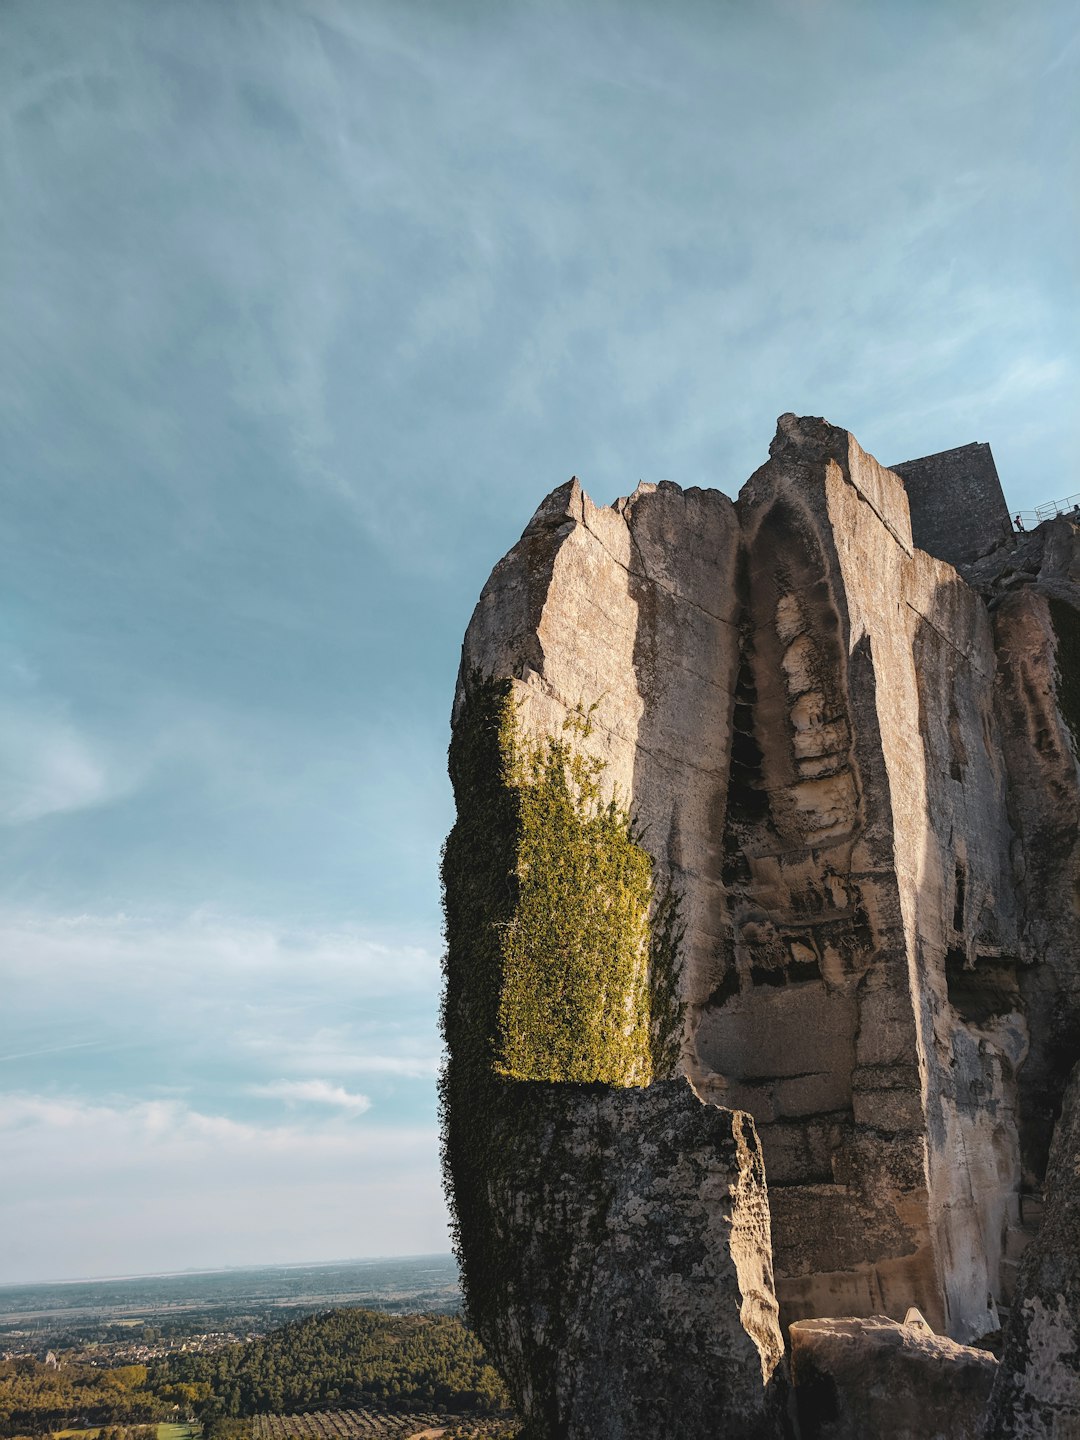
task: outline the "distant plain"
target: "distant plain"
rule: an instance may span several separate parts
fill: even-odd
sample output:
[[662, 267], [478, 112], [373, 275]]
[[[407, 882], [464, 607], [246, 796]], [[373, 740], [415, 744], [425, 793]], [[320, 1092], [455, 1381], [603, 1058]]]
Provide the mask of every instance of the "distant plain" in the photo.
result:
[[429, 1311], [446, 1313], [460, 1308], [458, 1270], [452, 1255], [436, 1255], [306, 1264], [0, 1286], [0, 1349], [18, 1339], [35, 1338], [96, 1332], [109, 1327], [155, 1326], [163, 1335], [209, 1331], [259, 1332], [316, 1311], [357, 1306], [393, 1312]]

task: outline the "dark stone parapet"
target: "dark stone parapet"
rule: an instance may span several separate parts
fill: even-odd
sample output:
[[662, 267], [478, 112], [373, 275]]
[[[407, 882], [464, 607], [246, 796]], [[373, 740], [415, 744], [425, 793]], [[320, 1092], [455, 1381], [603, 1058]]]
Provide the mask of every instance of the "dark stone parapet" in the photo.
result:
[[908, 494], [913, 540], [917, 547], [955, 566], [971, 562], [1014, 531], [989, 443], [974, 443], [890, 466], [903, 481]]

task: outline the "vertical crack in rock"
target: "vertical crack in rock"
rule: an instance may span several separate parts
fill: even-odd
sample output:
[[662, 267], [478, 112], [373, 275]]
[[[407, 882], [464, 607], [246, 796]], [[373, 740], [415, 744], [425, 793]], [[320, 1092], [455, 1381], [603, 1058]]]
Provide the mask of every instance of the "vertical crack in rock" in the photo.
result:
[[1002, 1376], [1077, 1336], [1076, 1295], [1019, 1264], [1039, 1201], [1065, 1183], [1046, 1159], [1067, 1076], [1080, 1055], [1080, 553], [1075, 526], [1061, 519], [1024, 538], [1002, 540], [959, 570], [913, 546], [905, 485], [841, 430], [815, 418], [782, 416], [767, 460], [732, 503], [716, 491], [645, 485], [611, 507], [596, 507], [575, 480], [551, 493], [485, 587], [465, 637], [450, 752], [458, 814], [444, 857], [448, 956], [443, 1020], [450, 1054], [443, 1084], [445, 1160], [470, 1311], [536, 1437], [784, 1435], [783, 1320], [904, 1315], [915, 1305], [936, 1329], [969, 1343], [1012, 1319]]

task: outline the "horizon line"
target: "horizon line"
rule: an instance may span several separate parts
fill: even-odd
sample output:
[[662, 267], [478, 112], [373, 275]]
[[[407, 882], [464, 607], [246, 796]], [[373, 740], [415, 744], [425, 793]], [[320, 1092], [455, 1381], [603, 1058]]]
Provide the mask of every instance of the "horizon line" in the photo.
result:
[[236, 1273], [261, 1270], [331, 1268], [335, 1266], [382, 1263], [393, 1261], [432, 1259], [454, 1259], [452, 1251], [440, 1252], [421, 1252], [402, 1255], [366, 1256], [316, 1261], [268, 1262], [254, 1264], [205, 1267], [192, 1267], [179, 1270], [79, 1276], [21, 1281], [0, 1281], [0, 1290], [57, 1285], [95, 1284], [146, 1279], [166, 1279]]

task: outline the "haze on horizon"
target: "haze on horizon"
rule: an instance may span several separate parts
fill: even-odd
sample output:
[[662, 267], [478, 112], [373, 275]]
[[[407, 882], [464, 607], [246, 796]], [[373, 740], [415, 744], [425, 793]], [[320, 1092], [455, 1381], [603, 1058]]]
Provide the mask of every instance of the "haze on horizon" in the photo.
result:
[[444, 752], [460, 639], [482, 584], [545, 493], [574, 473], [600, 503], [661, 478], [735, 492], [764, 457], [780, 412], [826, 414], [887, 464], [976, 440], [990, 441], [1012, 510], [1076, 491], [1080, 33], [1073, 5], [769, 0], [755, 6], [622, 0], [393, 5], [384, 0], [185, 0], [7, 0], [0, 14], [4, 217], [0, 229], [0, 446], [5, 459], [0, 534], [0, 1109], [0, 1283], [437, 1253], [449, 1248], [438, 1161], [439, 848], [452, 819]]

